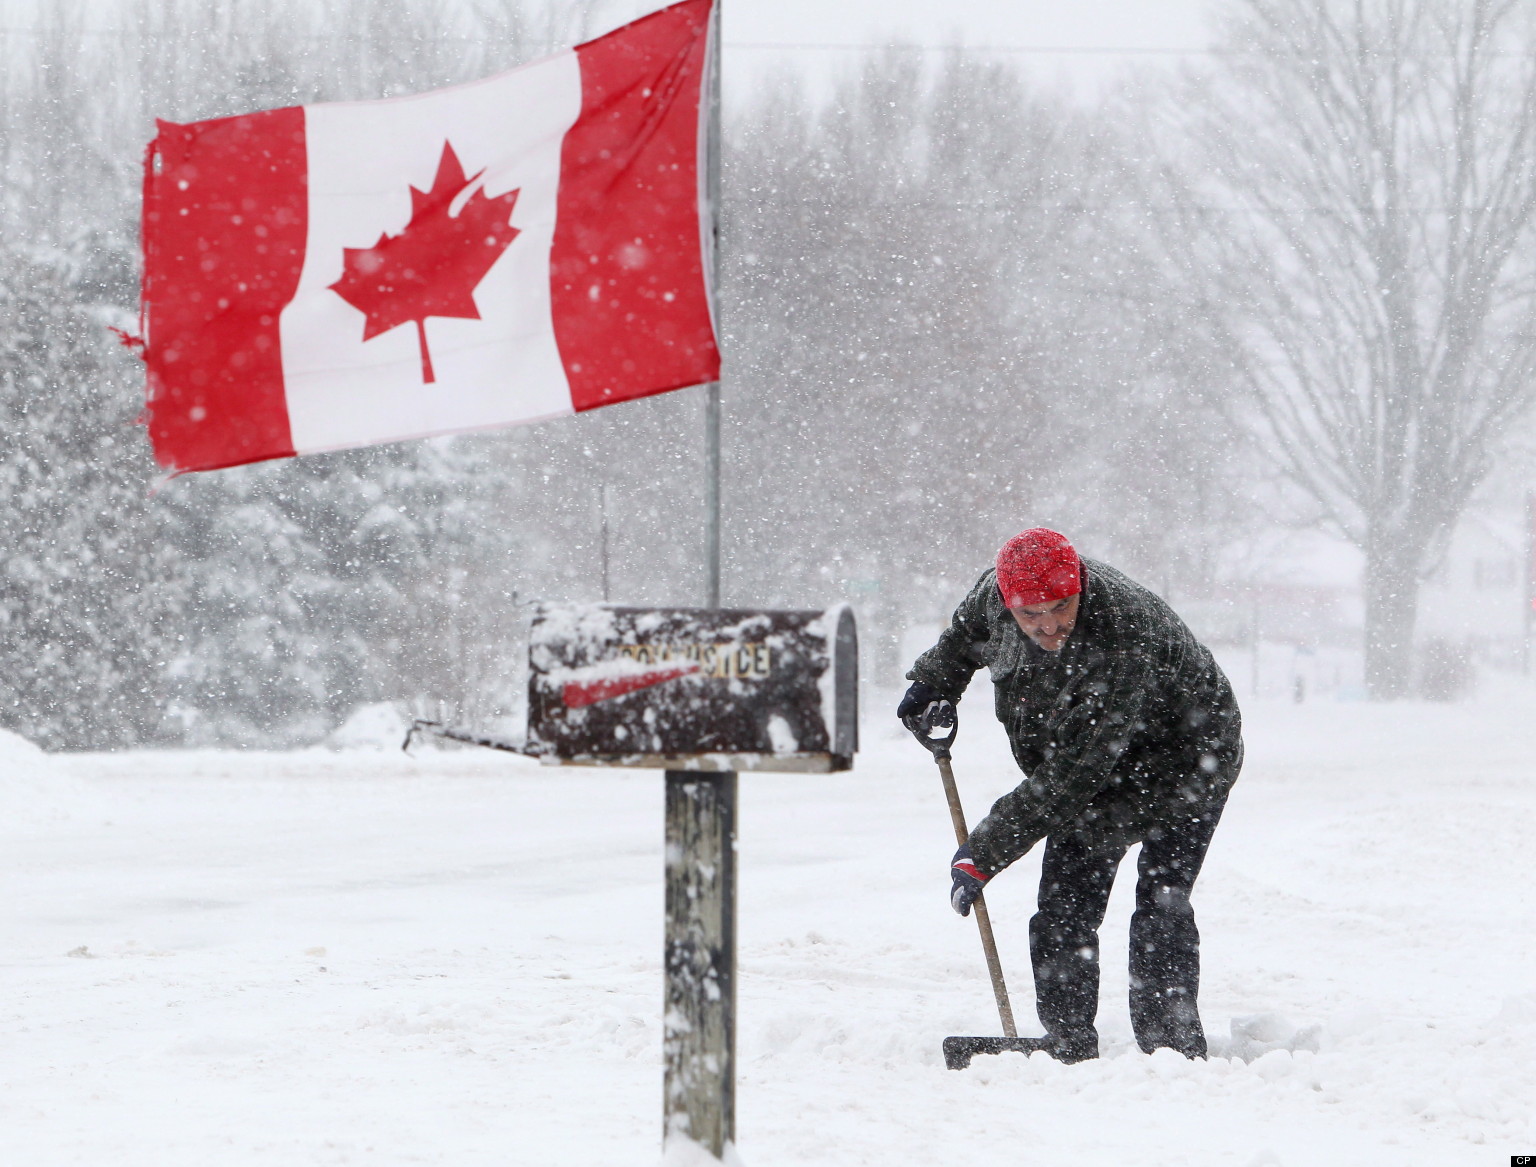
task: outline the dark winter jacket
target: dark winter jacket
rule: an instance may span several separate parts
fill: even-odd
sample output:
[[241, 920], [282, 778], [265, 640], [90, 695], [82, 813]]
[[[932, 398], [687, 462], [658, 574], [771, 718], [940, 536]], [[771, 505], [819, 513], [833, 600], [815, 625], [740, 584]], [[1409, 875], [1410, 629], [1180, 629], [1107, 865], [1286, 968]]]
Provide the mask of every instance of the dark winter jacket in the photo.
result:
[[1026, 780], [997, 801], [969, 837], [976, 864], [988, 876], [1012, 863], [1048, 834], [1079, 831], [1095, 839], [1134, 843], [1160, 824], [1222, 804], [1243, 760], [1239, 712], [1228, 681], [1209, 653], [1163, 600], [1107, 565], [1083, 558], [1083, 589], [1076, 626], [1061, 650], [1048, 653], [1029, 640], [1003, 604], [992, 569], [985, 573], [960, 605], [935, 647], [921, 656], [907, 675], [958, 702], [976, 669], [988, 666], [995, 687], [996, 709]]

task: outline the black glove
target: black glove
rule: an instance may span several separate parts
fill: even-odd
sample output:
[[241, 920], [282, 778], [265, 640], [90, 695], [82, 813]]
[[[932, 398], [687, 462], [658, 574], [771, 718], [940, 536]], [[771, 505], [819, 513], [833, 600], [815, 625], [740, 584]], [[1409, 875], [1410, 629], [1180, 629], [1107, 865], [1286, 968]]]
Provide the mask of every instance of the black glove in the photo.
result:
[[952, 879], [951, 904], [955, 911], [963, 917], [969, 915], [974, 902], [983, 890], [983, 886], [989, 877], [983, 875], [975, 865], [969, 845], [961, 845], [954, 855], [951, 868]]
[[[932, 686], [915, 679], [899, 706], [895, 706], [895, 716], [900, 717], [902, 724], [920, 737], [927, 737], [936, 729], [950, 729], [957, 721], [954, 703]], [[954, 737], [953, 733], [942, 737]]]
[[915, 681], [909, 688], [896, 709], [897, 715], [904, 723], [909, 718], [921, 716], [928, 710], [929, 706], [943, 700], [943, 696], [930, 686], [920, 681]]
[[914, 682], [898, 707], [898, 715], [907, 729], [917, 736], [924, 746], [934, 753], [936, 758], [945, 758], [958, 733], [958, 714], [954, 704], [931, 687], [921, 682]]

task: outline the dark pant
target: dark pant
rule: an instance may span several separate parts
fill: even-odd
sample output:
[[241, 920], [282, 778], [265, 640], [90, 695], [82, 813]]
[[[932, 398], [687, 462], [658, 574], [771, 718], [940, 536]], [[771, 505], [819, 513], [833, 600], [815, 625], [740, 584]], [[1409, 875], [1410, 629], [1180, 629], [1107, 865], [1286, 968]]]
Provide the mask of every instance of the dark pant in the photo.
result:
[[[1191, 1057], [1205, 1057], [1207, 1047], [1197, 1008], [1199, 973], [1199, 936], [1189, 898], [1223, 806], [1193, 810], [1188, 817], [1153, 828], [1144, 839], [1138, 865], [1135, 912], [1130, 925], [1130, 1013], [1138, 1044], [1145, 1053], [1167, 1046]], [[1060, 1045], [1084, 1057], [1097, 1050], [1096, 1015], [1099, 995], [1098, 936], [1117, 868], [1129, 846], [1093, 844], [1082, 834], [1066, 834], [1047, 838], [1037, 912], [1029, 924], [1039, 1020]]]

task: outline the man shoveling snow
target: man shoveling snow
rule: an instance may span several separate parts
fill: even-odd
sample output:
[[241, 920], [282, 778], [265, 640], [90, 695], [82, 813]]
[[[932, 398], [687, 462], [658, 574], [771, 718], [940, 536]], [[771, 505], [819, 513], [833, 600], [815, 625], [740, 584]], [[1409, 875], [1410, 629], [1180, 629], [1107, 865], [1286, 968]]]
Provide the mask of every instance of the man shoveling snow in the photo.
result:
[[949, 627], [906, 675], [913, 683], [898, 708], [898, 717], [928, 721], [962, 696], [977, 668], [988, 667], [995, 687], [996, 711], [1025, 780], [996, 802], [952, 861], [952, 905], [964, 917], [988, 880], [1045, 839], [1038, 912], [1030, 922], [1030, 945], [1044, 1049], [1064, 1062], [1097, 1057], [1098, 935], [1117, 867], [1131, 844], [1142, 843], [1130, 940], [1130, 1012], [1138, 1044], [1146, 1052], [1168, 1047], [1194, 1058], [1208, 1050], [1198, 1011], [1199, 939], [1189, 896], [1242, 759], [1240, 715], [1229, 683], [1211, 655], [1165, 602], [1108, 565], [1080, 558], [1064, 535], [1038, 527], [1012, 538], [959, 606]]

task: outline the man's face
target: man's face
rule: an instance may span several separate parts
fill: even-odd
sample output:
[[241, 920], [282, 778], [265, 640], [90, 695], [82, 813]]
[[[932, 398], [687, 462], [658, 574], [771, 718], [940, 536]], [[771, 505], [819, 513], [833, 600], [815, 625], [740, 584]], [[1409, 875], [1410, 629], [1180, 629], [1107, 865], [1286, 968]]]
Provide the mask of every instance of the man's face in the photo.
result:
[[1080, 593], [1045, 604], [1014, 607], [1009, 609], [1023, 632], [1041, 649], [1051, 652], [1060, 651], [1074, 628], [1079, 609]]

